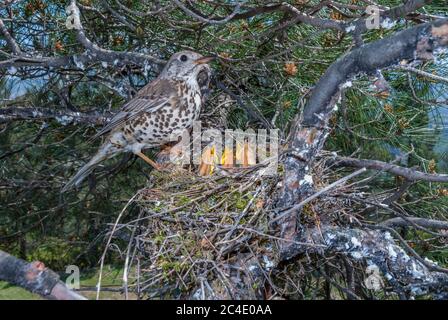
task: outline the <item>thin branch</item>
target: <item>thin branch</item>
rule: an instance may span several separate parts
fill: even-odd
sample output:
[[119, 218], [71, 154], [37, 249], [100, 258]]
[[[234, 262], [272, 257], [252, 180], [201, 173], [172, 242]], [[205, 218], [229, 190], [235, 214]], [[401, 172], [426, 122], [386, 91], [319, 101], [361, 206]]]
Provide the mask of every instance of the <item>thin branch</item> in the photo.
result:
[[236, 16], [240, 9], [240, 3], [237, 3], [232, 13], [223, 19], [217, 20], [208, 19], [194, 12], [185, 6], [181, 1], [177, 0], [173, 0], [174, 3], [188, 15], [202, 22], [207, 24], [218, 25], [224, 24], [228, 22], [233, 18]]
[[70, 111], [71, 110], [56, 110], [48, 108], [20, 107], [9, 107], [7, 108], [0, 108], [0, 123], [5, 123], [13, 121], [35, 120], [54, 120], [64, 125], [75, 123], [80, 123], [101, 126], [105, 124], [109, 121], [110, 117], [94, 112], [87, 113]]
[[292, 25], [298, 22], [304, 23], [313, 26], [323, 29], [331, 29], [344, 32], [345, 30], [345, 25], [344, 23], [329, 19], [324, 19], [313, 17], [307, 14], [302, 13], [298, 9], [291, 5], [287, 3], [283, 3], [280, 8], [284, 11], [292, 13], [294, 16], [292, 20], [287, 22], [287, 25]]
[[247, 19], [256, 16], [260, 14], [269, 13], [279, 10], [281, 8], [281, 4], [274, 4], [272, 5], [262, 6], [251, 9], [245, 12], [239, 13], [234, 16], [231, 20], [233, 21], [236, 20]]
[[[81, 25], [78, 30], [75, 24], [75, 30], [77, 35], [77, 39], [87, 51], [83, 53], [69, 56], [47, 57], [40, 57], [20, 56], [16, 55], [7, 60], [0, 61], [0, 69], [7, 69], [11, 67], [19, 68], [24, 67], [65, 68], [73, 67], [79, 69], [84, 69], [87, 64], [98, 62], [104, 62], [113, 66], [117, 66], [127, 64], [134, 64], [140, 66], [150, 65], [157, 69], [164, 65], [166, 61], [150, 55], [133, 52], [121, 52], [104, 49], [93, 43], [87, 38]], [[71, 8], [76, 8], [71, 13], [76, 19], [80, 19], [79, 14], [75, 1], [72, 1]]]
[[15, 2], [19, 2], [23, 0], [4, 0], [4, 3], [0, 4], [0, 8], [4, 8], [9, 6], [15, 3]]
[[366, 171], [366, 167], [356, 171], [347, 176], [344, 177], [330, 184], [299, 203], [295, 205], [291, 208], [287, 210], [280, 215], [271, 220], [271, 224], [272, 223], [279, 220], [288, 215], [299, 210], [308, 203], [324, 194], [338, 186], [343, 184], [354, 177], [357, 176]]
[[[417, 225], [425, 228], [432, 229], [444, 229], [448, 230], [448, 222], [446, 221], [437, 220], [424, 218], [412, 217], [407, 217], [408, 220]], [[392, 218], [387, 220], [380, 223], [380, 225], [388, 227], [397, 227], [412, 226], [412, 224], [404, 219], [400, 217], [395, 217], [397, 218]]]
[[396, 67], [399, 69], [407, 71], [412, 72], [419, 75], [427, 78], [433, 80], [437, 81], [442, 82], [448, 83], [448, 78], [447, 78], [430, 73], [426, 72], [422, 70], [417, 69], [410, 66], [404, 66], [400, 65]]
[[170, 4], [161, 7], [153, 11], [149, 10], [145, 12], [141, 12], [129, 9], [128, 7], [122, 4], [119, 0], [115, 0], [115, 2], [119, 7], [125, 11], [130, 14], [135, 15], [139, 17], [146, 17], [148, 16], [160, 14], [160, 13], [165, 12], [165, 13], [170, 11], [172, 7], [172, 5]]
[[376, 160], [360, 159], [351, 158], [347, 157], [341, 157], [337, 156], [334, 161], [334, 165], [339, 166], [359, 167], [360, 168], [364, 167], [368, 169], [378, 170], [379, 171], [388, 172], [395, 175], [402, 176], [411, 181], [416, 181], [423, 180], [421, 181], [442, 182], [448, 182], [448, 174], [432, 174], [419, 171], [380, 161]]
[[[353, 33], [355, 38], [360, 38], [362, 34], [369, 30], [367, 27], [366, 19], [362, 18], [347, 22], [341, 22], [330, 19], [325, 19], [312, 16], [313, 12], [310, 14], [302, 13], [299, 9], [288, 3], [284, 2], [280, 4], [269, 5], [252, 9], [234, 16], [232, 20], [242, 19], [246, 19], [262, 13], [269, 13], [275, 11], [281, 11], [292, 14], [293, 18], [283, 23], [272, 30], [273, 31], [277, 31], [296, 24], [299, 23], [304, 23], [322, 29], [331, 29], [346, 33]], [[380, 24], [387, 20], [394, 21], [400, 18], [405, 17], [410, 13], [418, 9], [431, 2], [431, 0], [410, 0], [404, 4], [385, 10], [381, 11], [380, 18]], [[320, 3], [314, 11], [314, 13], [325, 5], [335, 5], [337, 4], [331, 1], [326, 1]]]
[[127, 19], [120, 14], [111, 7], [107, 2], [107, 1], [102, 0], [101, 3], [105, 6], [107, 10], [111, 12], [112, 15], [116, 18], [122, 23], [130, 29], [131, 31], [136, 32], [136, 27], [129, 22], [128, 23]]
[[[77, 36], [77, 40], [88, 50], [101, 61], [112, 62], [125, 61], [134, 62], [138, 61], [137, 64], [141, 65], [148, 62], [156, 64], [163, 64], [166, 62], [152, 56], [131, 52], [120, 52], [104, 49], [93, 43], [89, 40], [85, 34], [82, 24], [78, 25], [75, 24], [73, 27], [75, 29]], [[78, 8], [75, 0], [71, 0], [71, 6], [72, 10], [71, 13], [75, 21], [80, 21], [79, 9]]]

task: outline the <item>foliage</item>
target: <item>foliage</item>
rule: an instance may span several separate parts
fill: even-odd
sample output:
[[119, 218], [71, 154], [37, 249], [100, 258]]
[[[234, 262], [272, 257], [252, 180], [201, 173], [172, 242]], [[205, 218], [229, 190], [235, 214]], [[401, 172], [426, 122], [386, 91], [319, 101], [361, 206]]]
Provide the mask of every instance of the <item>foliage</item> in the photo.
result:
[[[331, 63], [354, 47], [352, 35], [338, 31], [322, 29], [302, 23], [281, 27], [290, 15], [275, 11], [223, 24], [208, 25], [196, 21], [169, 1], [114, 1], [80, 0], [83, 26], [89, 39], [102, 48], [117, 51], [146, 53], [165, 60], [178, 50], [190, 49], [206, 54], [216, 54], [221, 58], [213, 65], [215, 80], [202, 120], [210, 126], [236, 128], [279, 128], [282, 142], [286, 141], [292, 120], [303, 108], [313, 87]], [[98, 128], [61, 119], [45, 120], [17, 121], [0, 124], [0, 248], [30, 260], [39, 259], [55, 270], [63, 270], [68, 263], [94, 268], [102, 254], [108, 229], [131, 197], [157, 178], [146, 164], [131, 156], [125, 156], [110, 161], [98, 169], [81, 190], [63, 195], [59, 193], [61, 187], [96, 150], [100, 142], [86, 142]], [[416, 166], [426, 172], [448, 172], [448, 145], [446, 96], [447, 83], [396, 68], [382, 72], [388, 87], [385, 91], [378, 91], [372, 84], [376, 79], [362, 75], [344, 90], [344, 97], [332, 121], [333, 129], [325, 148], [341, 155], [355, 155], [360, 158], [395, 161], [409, 167]], [[0, 108], [32, 106], [54, 110], [66, 110], [107, 114], [117, 111], [128, 98], [157, 75], [157, 67], [93, 62], [89, 64], [60, 68], [30, 68], [0, 70]], [[65, 28], [67, 2], [59, 0], [25, 0], [12, 4], [9, 9], [0, 7], [0, 17], [14, 16], [13, 21], [4, 19], [23, 51], [36, 52], [49, 58], [83, 54], [84, 50], [77, 40], [74, 31]], [[443, 192], [447, 185], [420, 182], [413, 185], [399, 201], [401, 206], [416, 216], [446, 220], [448, 198]], [[409, 230], [404, 236], [414, 242], [416, 250], [443, 264], [447, 263], [446, 244]], [[398, 188], [403, 181], [387, 174], [378, 174], [366, 187], [369, 192], [380, 195], [384, 191]], [[234, 1], [217, 1], [221, 6], [214, 6], [212, 1], [198, 1], [195, 9], [206, 15], [225, 17], [232, 12]], [[340, 7], [323, 6], [314, 16], [344, 21], [363, 12]], [[371, 30], [364, 35], [364, 42], [373, 41], [415, 24], [415, 19], [401, 19], [392, 29]], [[156, 266], [168, 279], [171, 274], [167, 271], [181, 272], [190, 266], [165, 256], [157, 261]], [[442, 55], [439, 60], [417, 67], [426, 72], [448, 78], [448, 59]], [[238, 193], [230, 193], [227, 211], [243, 211], [251, 199]], [[417, 11], [422, 14], [447, 15], [446, 1], [437, 0]], [[286, 1], [305, 13], [316, 7], [320, 0]], [[142, 207], [132, 205], [126, 212], [126, 221], [132, 221], [142, 214]], [[8, 59], [7, 42], [0, 38], [0, 60]], [[156, 11], [156, 2], [171, 9], [158, 14], [141, 14], [148, 11]], [[167, 234], [159, 231], [151, 240], [158, 244], [167, 240]], [[378, 0], [379, 5], [390, 7], [403, 3], [398, 0]], [[116, 251], [106, 262], [115, 263], [124, 256]], [[264, 1], [244, 1], [247, 8], [263, 5]], [[335, 1], [344, 5], [362, 5], [359, 0]], [[190, 197], [179, 197], [175, 205], [188, 204]], [[325, 183], [342, 176], [345, 171], [336, 171]], [[194, 208], [198, 216], [207, 215], [207, 208]], [[301, 298], [315, 295], [309, 285]], [[183, 239], [194, 247], [199, 238]], [[219, 199], [211, 198], [200, 205], [205, 206]], [[153, 212], [164, 211], [169, 207], [151, 208]], [[221, 105], [223, 96], [231, 102]], [[380, 220], [387, 218], [389, 213], [382, 213]]]

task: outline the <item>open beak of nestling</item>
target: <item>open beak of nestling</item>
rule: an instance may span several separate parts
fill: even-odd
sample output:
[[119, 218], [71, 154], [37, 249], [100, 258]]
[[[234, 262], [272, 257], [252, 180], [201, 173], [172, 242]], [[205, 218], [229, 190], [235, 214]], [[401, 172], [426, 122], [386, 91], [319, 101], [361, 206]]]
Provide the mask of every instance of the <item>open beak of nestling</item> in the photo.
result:
[[202, 57], [194, 61], [194, 63], [198, 65], [203, 64], [205, 64], [215, 59], [217, 57], [213, 56], [204, 56], [206, 57]]

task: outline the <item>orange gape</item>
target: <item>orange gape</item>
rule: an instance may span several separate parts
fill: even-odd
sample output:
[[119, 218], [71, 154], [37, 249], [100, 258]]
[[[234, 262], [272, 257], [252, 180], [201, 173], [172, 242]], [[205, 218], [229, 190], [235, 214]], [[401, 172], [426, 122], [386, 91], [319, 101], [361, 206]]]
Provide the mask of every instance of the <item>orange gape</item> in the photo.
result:
[[208, 146], [204, 148], [201, 158], [201, 163], [199, 167], [198, 174], [202, 176], [209, 175], [213, 174], [216, 164], [220, 164], [224, 168], [230, 168], [241, 167], [246, 168], [256, 164], [256, 146], [247, 142], [243, 144], [237, 144], [236, 148], [236, 152], [229, 148], [225, 148], [223, 152], [220, 160], [219, 160], [214, 146]]
[[203, 152], [201, 156], [201, 163], [199, 167], [199, 171], [198, 174], [201, 176], [211, 175], [213, 173], [215, 164], [217, 163], [215, 146], [209, 146], [205, 147]]

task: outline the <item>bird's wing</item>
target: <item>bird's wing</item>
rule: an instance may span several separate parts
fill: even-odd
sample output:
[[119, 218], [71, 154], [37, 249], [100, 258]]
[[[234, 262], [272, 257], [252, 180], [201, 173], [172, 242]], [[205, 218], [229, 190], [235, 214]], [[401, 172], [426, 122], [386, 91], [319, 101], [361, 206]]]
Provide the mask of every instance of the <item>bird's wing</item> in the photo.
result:
[[100, 131], [96, 133], [93, 139], [95, 139], [121, 126], [127, 122], [132, 120], [136, 118], [144, 112], [154, 112], [158, 110], [166, 104], [170, 99], [163, 98], [155, 100], [144, 98], [136, 97], [124, 105], [122, 110], [113, 117], [108, 124], [103, 127]]
[[102, 128], [92, 139], [95, 139], [114, 130], [115, 129], [136, 118], [144, 112], [155, 112], [164, 106], [172, 100], [175, 93], [173, 90], [169, 90], [170, 86], [163, 81], [158, 81], [156, 80], [140, 90], [135, 97], [123, 105], [122, 109], [111, 119], [109, 123]]

